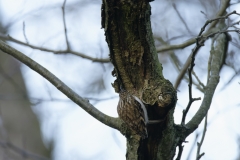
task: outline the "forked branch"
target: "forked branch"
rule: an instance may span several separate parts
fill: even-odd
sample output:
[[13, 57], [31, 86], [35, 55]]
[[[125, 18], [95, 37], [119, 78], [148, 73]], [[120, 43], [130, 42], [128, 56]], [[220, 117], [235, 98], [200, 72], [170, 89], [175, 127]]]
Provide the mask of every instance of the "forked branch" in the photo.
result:
[[[216, 18], [212, 20], [208, 20], [203, 27], [200, 32], [199, 35], [196, 40], [196, 46], [193, 50], [193, 54], [194, 54], [195, 50], [199, 49], [204, 43], [207, 39], [214, 36], [218, 36], [216, 42], [216, 46], [212, 48], [211, 53], [211, 61], [209, 64], [209, 68], [211, 68], [208, 81], [205, 89], [204, 96], [202, 103], [199, 109], [192, 119], [186, 124], [186, 128], [189, 128], [188, 135], [196, 129], [206, 115], [210, 107], [213, 96], [216, 88], [219, 81], [220, 75], [219, 77], [220, 68], [224, 56], [223, 56], [225, 51], [224, 46], [225, 48], [225, 44], [222, 44], [225, 35], [220, 33], [233, 32], [240, 33], [238, 28], [236, 28], [232, 30], [228, 30], [228, 27], [232, 27], [237, 24], [239, 24], [239, 21], [231, 25], [216, 32], [208, 34], [207, 36], [202, 36], [202, 34], [208, 24], [214, 21], [223, 20], [227, 18], [231, 15], [233, 14], [240, 15], [234, 11], [225, 16]], [[194, 59], [192, 59], [191, 66], [192, 66]]]
[[[171, 45], [167, 45], [159, 47], [157, 47], [157, 52], [161, 52], [177, 49], [182, 49], [195, 43], [197, 39], [193, 38], [189, 40], [188, 40], [185, 42], [181, 44]], [[229, 5], [230, 0], [221, 0], [221, 7], [216, 15], [218, 17], [219, 17], [223, 16], [226, 10]], [[213, 21], [213, 23], [211, 23], [207, 31], [203, 35], [205, 36], [209, 34], [211, 31], [213, 27], [214, 29], [215, 25], [216, 27], [217, 21]], [[183, 72], [185, 73], [187, 69], [186, 67], [186, 70]]]
[[59, 90], [69, 98], [92, 116], [101, 122], [110, 127], [117, 129], [119, 129], [122, 122], [117, 118], [111, 117], [101, 112], [88, 102], [88, 100], [84, 99], [81, 97], [70, 88], [54, 75], [45, 68], [33, 60], [22, 53], [13, 48], [2, 41], [0, 39], [0, 50], [5, 53], [11, 55], [38, 73], [46, 79], [51, 83]]

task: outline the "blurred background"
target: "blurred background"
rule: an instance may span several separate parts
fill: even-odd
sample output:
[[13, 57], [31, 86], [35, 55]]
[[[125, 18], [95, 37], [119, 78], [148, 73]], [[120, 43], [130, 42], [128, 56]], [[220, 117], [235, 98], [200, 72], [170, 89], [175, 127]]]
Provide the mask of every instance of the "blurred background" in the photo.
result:
[[[94, 119], [60, 92], [46, 80], [36, 73], [7, 54], [0, 52], [0, 160], [18, 159], [87, 160], [125, 160], [126, 144], [125, 138], [117, 131], [108, 127]], [[81, 96], [88, 99], [96, 108], [109, 115], [117, 117], [117, 110], [118, 96], [114, 91], [111, 85], [115, 79], [110, 75], [113, 67], [108, 60], [108, 47], [105, 40], [104, 31], [101, 27], [101, 0], [50, 0], [0, 0], [0, 39], [14, 47], [39, 63], [54, 74]], [[204, 0], [156, 0], [150, 3], [152, 8], [152, 27], [156, 46], [159, 51], [159, 61], [164, 65], [163, 75], [174, 84], [181, 69], [195, 44], [187, 45], [178, 49], [161, 51], [162, 47], [175, 44], [180, 44], [196, 37], [207, 19], [215, 18], [222, 4], [219, 0], [208, 1]], [[231, 33], [231, 38], [224, 63], [220, 73], [221, 79], [214, 96], [208, 116], [208, 128], [201, 151], [206, 153], [201, 160], [240, 160], [240, 57], [239, 53], [240, 45], [239, 35]], [[194, 70], [202, 83], [206, 85], [207, 69], [211, 40], [208, 40], [198, 53]], [[174, 115], [176, 124], [181, 123], [182, 111], [188, 104], [188, 81], [187, 76], [181, 82], [178, 88], [178, 100]], [[196, 155], [197, 143], [201, 140], [203, 125], [202, 123], [197, 130], [187, 138], [188, 143], [185, 144], [182, 159], [187, 160], [195, 159]], [[227, 12], [235, 11], [240, 12], [240, 0], [232, 0], [229, 5], [225, 7]], [[203, 92], [199, 89], [198, 81], [194, 77], [193, 98], [203, 97]], [[202, 101], [195, 101], [188, 114], [186, 122], [194, 115]], [[225, 23], [231, 24], [239, 20], [240, 18], [233, 15]], [[94, 61], [95, 57], [99, 60]]]

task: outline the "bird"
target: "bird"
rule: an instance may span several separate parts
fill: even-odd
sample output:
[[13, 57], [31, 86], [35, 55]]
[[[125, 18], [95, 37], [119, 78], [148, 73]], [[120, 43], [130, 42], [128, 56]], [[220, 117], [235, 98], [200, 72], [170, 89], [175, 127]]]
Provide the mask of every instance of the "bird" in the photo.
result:
[[[160, 88], [159, 92], [157, 92], [156, 100], [153, 98], [155, 101], [150, 107], [154, 107], [156, 114], [160, 115], [159, 116], [159, 119], [155, 120], [149, 120], [147, 110], [145, 104], [149, 106], [148, 103], [147, 103], [136, 96], [127, 91], [123, 89], [120, 90], [119, 95], [119, 100], [117, 108], [117, 111], [119, 116], [134, 133], [142, 137], [143, 139], [148, 138], [148, 134], [147, 127], [149, 125], [163, 122], [166, 118], [166, 115], [170, 108], [169, 107], [174, 101], [175, 103], [175, 97], [171, 94], [173, 94], [171, 88], [170, 90], [168, 85], [160, 87]], [[164, 110], [160, 108], [162, 108], [167, 108]]]
[[119, 116], [127, 125], [134, 133], [140, 136], [144, 139], [148, 137], [147, 127], [148, 119], [146, 108], [145, 106], [140, 99], [136, 96], [132, 94], [125, 90], [121, 90], [119, 94], [119, 100], [117, 108], [117, 111]]

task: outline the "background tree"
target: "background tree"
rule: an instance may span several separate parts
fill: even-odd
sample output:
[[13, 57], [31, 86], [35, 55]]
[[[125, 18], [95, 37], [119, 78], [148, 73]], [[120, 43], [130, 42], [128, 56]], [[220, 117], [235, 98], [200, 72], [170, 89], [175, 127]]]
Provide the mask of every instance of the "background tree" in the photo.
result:
[[[105, 29], [107, 38], [108, 38], [108, 43], [114, 47], [109, 46], [110, 50], [114, 48], [110, 53], [115, 67], [118, 71], [120, 67], [120, 71], [115, 73], [118, 78], [114, 86], [116, 90], [123, 88], [130, 92], [130, 93], [135, 95], [148, 104], [150, 106], [147, 106], [149, 111], [149, 118], [154, 119], [163, 118], [168, 126], [166, 130], [163, 124], [165, 123], [158, 124], [163, 126], [155, 127], [149, 130], [153, 130], [163, 127], [162, 129], [157, 131], [161, 133], [162, 130], [168, 131], [174, 134], [165, 134], [170, 135], [174, 137], [174, 135], [177, 131], [175, 126], [171, 125], [174, 121], [169, 121], [170, 118], [165, 119], [166, 115], [164, 114], [159, 117], [155, 115], [149, 109], [149, 107], [153, 104], [149, 102], [152, 100], [147, 98], [147, 95], [151, 93], [154, 95], [154, 92], [158, 92], [156, 95], [159, 94], [159, 90], [162, 92], [163, 84], [165, 84], [161, 82], [165, 81], [161, 75], [160, 71], [161, 66], [160, 66], [156, 60], [156, 55], [154, 51], [153, 42], [151, 38], [150, 28], [149, 25], [142, 25], [149, 23], [149, 18], [148, 16], [150, 12], [147, 3], [143, 1], [139, 1], [137, 6], [135, 3], [130, 3], [129, 5], [123, 4], [119, 4], [104, 2], [109, 5], [102, 7], [106, 9], [103, 12], [103, 18], [106, 20], [102, 22]], [[167, 54], [164, 54], [159, 56], [160, 61], [165, 65], [164, 69], [169, 66], [170, 63], [163, 63], [169, 61], [169, 59], [173, 60], [174, 64], [177, 68], [181, 70], [174, 86], [176, 88], [182, 92], [186, 87], [184, 87], [184, 83], [182, 84], [183, 88], [178, 88], [178, 85], [184, 77], [184, 73], [186, 72], [187, 64], [191, 61], [190, 57], [186, 64], [184, 61], [189, 57], [190, 50], [195, 46], [188, 47], [189, 45], [194, 44], [195, 40], [201, 28], [205, 22], [206, 18], [209, 19], [216, 17], [225, 15], [226, 8], [228, 8], [232, 11], [235, 5], [229, 5], [229, 1], [221, 1], [221, 4], [217, 1], [212, 1], [207, 3], [194, 1], [188, 2], [188, 6], [189, 5], [193, 6], [192, 9], [197, 9], [203, 13], [202, 20], [200, 17], [198, 22], [202, 24], [200, 25], [195, 23], [198, 29], [192, 31], [188, 28], [195, 28], [192, 26], [190, 27], [186, 24], [189, 24], [187, 20], [188, 20], [187, 16], [183, 18], [179, 11], [183, 11], [180, 6], [184, 6], [186, 2], [174, 2], [176, 3], [170, 2], [163, 3], [162, 2], [160, 6], [157, 1], [152, 5], [153, 9], [152, 10], [155, 15], [153, 14], [152, 24], [155, 37], [156, 46], [161, 46], [156, 48], [158, 52], [170, 52]], [[65, 31], [65, 41], [67, 45], [66, 50], [61, 48], [60, 50], [48, 49], [48, 45], [52, 46], [51, 43], [47, 43], [47, 45], [43, 47], [36, 45], [31, 45], [34, 44], [31, 39], [29, 44], [29, 37], [25, 36], [26, 43], [17, 40], [11, 37], [9, 37], [2, 35], [2, 39], [11, 41], [19, 43], [36, 49], [40, 49], [44, 51], [51, 51], [54, 53], [72, 53], [81, 57], [95, 61], [105, 63], [109, 60], [105, 59], [93, 58], [88, 55], [73, 51], [74, 50], [80, 50], [75, 45], [69, 42], [76, 39], [76, 34], [72, 34], [70, 31], [70, 27], [76, 27], [76, 25], [70, 25], [72, 26], [65, 25], [69, 23], [67, 23], [65, 13], [69, 13], [63, 11], [69, 11], [65, 9], [65, 0], [61, 11], [63, 14], [63, 27], [62, 27]], [[204, 88], [200, 82], [205, 82], [209, 77], [206, 71], [207, 69], [207, 62], [204, 58], [209, 54], [203, 54], [209, 52], [204, 50], [200, 50], [199, 52], [195, 52], [201, 47], [198, 43], [197, 46], [193, 52], [198, 53], [196, 61], [195, 73], [200, 77], [201, 77], [200, 81], [196, 77], [196, 82], [193, 78], [193, 82], [201, 92]], [[157, 16], [154, 6], [159, 9], [156, 11], [161, 11], [160, 7], [166, 8], [167, 5], [170, 9], [169, 13], [175, 13], [175, 15], [179, 17], [179, 21], [173, 21], [177, 24], [181, 23], [184, 28], [181, 30], [185, 30], [189, 32], [184, 34], [184, 36], [179, 36], [178, 34], [181, 29], [181, 26], [172, 24], [173, 27], [169, 27], [171, 23], [167, 25], [167, 23], [160, 23], [161, 30], [155, 21], [160, 21], [153, 18]], [[118, 128], [121, 121], [114, 119], [109, 123], [108, 118], [106, 119], [105, 115], [100, 114], [97, 110], [89, 110], [89, 106], [87, 105], [85, 100], [79, 98], [74, 100], [75, 102], [83, 107], [94, 116], [103, 122], [113, 127]], [[238, 69], [236, 65], [233, 64], [237, 62], [236, 54], [234, 54], [234, 47], [233, 52], [229, 55], [225, 62], [230, 62], [231, 66], [236, 73], [232, 75], [238, 75]], [[224, 31], [225, 28], [220, 25], [216, 22], [214, 22], [209, 25], [210, 26], [204, 34], [213, 33], [219, 30]], [[136, 55], [135, 59], [130, 56], [129, 63], [124, 59], [122, 61], [121, 58], [117, 59], [116, 56], [119, 55], [115, 53], [124, 50], [129, 50], [129, 53], [125, 52], [120, 55], [125, 55], [127, 58], [130, 53], [135, 53]], [[135, 21], [135, 24], [129, 23], [120, 23], [127, 25], [122, 25], [122, 28], [119, 28], [120, 36], [113, 36], [115, 32], [114, 31], [115, 28], [113, 26], [121, 27], [121, 25], [115, 25], [124, 20], [129, 20], [124, 18], [132, 18], [131, 21]], [[212, 59], [212, 63], [209, 64], [213, 64], [216, 62], [214, 57], [216, 50], [219, 43], [218, 39], [222, 36], [218, 36], [212, 39], [216, 41], [215, 44], [216, 46], [212, 46], [211, 55]], [[133, 68], [129, 64], [137, 64], [138, 67], [135, 66], [135, 71], [132, 73], [138, 73], [138, 74], [130, 76], [130, 79], [128, 74], [121, 72], [121, 64], [125, 64], [123, 68], [128, 68], [127, 71], [131, 73]], [[56, 78], [52, 76], [52, 80], [50, 77], [49, 80], [57, 86], [57, 88], [61, 90], [66, 93], [70, 90], [64, 90], [64, 85], [59, 82], [56, 82]], [[185, 136], [191, 132], [187, 126], [187, 132], [184, 132], [180, 138], [176, 141], [172, 142], [172, 146], [177, 145], [181, 146], [179, 142], [183, 141]], [[144, 147], [146, 143], [151, 144], [151, 138], [148, 138], [148, 140], [142, 140], [136, 137], [132, 139], [142, 142], [140, 148], [146, 151], [145, 147]], [[163, 156], [165, 154], [160, 154], [156, 155], [156, 152], [150, 153], [146, 152], [140, 152], [142, 155], [142, 157], [146, 157], [150, 156], [155, 157]], [[139, 73], [143, 70], [147, 70], [149, 75], [145, 76], [145, 80], [149, 83], [141, 82], [142, 78], [139, 77]], [[91, 85], [91, 88], [87, 87], [84, 93], [89, 93], [89, 91], [96, 91], [96, 88], [101, 88], [98, 86], [105, 86], [103, 85]], [[175, 78], [174, 79], [173, 69], [169, 69], [171, 70], [171, 75], [167, 74], [167, 72], [162, 75], [169, 78], [173, 83]], [[147, 65], [139, 65], [146, 63], [141, 63], [141, 59], [147, 59], [148, 62], [152, 62], [153, 69]], [[186, 105], [186, 102], [180, 102], [187, 100], [184, 98], [179, 98], [177, 106]], [[159, 153], [164, 153], [164, 151], [171, 156], [174, 154], [174, 151], [171, 152], [172, 154], [167, 153], [167, 148], [159, 147], [164, 150], [156, 151]], [[217, 74], [220, 68], [210, 67], [215, 70], [216, 72], [212, 70], [209, 73], [209, 75]], [[83, 5], [84, 3], [69, 3], [69, 9], [73, 10], [76, 4], [80, 4]], [[238, 46], [237, 40], [232, 34], [232, 40], [230, 44], [235, 44], [235, 46]], [[109, 72], [110, 65], [106, 64], [101, 65], [102, 68]], [[168, 43], [173, 44], [177, 44], [189, 38], [190, 37], [194, 37], [180, 45], [168, 45]], [[105, 84], [103, 83], [96, 83], [98, 78], [93, 78], [90, 74], [89, 78], [94, 79], [91, 84]], [[106, 54], [108, 53], [106, 48], [106, 44], [103, 45], [100, 45], [100, 48], [103, 53], [106, 49]], [[164, 135], [155, 134], [160, 137], [158, 143], [164, 142]], [[187, 47], [189, 48], [184, 49], [184, 52], [180, 50], [174, 50], [178, 54], [173, 54], [172, 49], [184, 48]], [[175, 113], [175, 119], [176, 123], [180, 123], [181, 121]], [[137, 142], [135, 141], [131, 141], [131, 138], [127, 136], [129, 144]], [[120, 129], [124, 132], [128, 134], [129, 130], [125, 130], [124, 127]], [[66, 75], [62, 69], [59, 77], [62, 79], [61, 74], [65, 75]], [[220, 49], [222, 51], [228, 48], [224, 45], [220, 45], [224, 48]], [[203, 38], [199, 38], [200, 45], [205, 39]], [[151, 89], [151, 85], [160, 87], [160, 88]], [[174, 100], [174, 90], [171, 89], [171, 94]], [[56, 98], [53, 98], [52, 94], [50, 91], [51, 100], [56, 100]], [[135, 75], [139, 78], [137, 80], [132, 80]], [[169, 16], [158, 16], [158, 18], [165, 18]], [[225, 66], [218, 61], [218, 66], [221, 66]], [[71, 87], [71, 82], [70, 84], [67, 77], [66, 81]], [[191, 109], [189, 112], [190, 114], [195, 114], [196, 110], [191, 113]], [[202, 59], [205, 60], [206, 65], [201, 65], [205, 62], [200, 60]], [[134, 10], [135, 12], [126, 13], [130, 10]], [[159, 83], [156, 83], [160, 79], [164, 80]], [[168, 91], [163, 93], [163, 100], [165, 95]], [[140, 59], [136, 57], [141, 57], [142, 54], [144, 58]], [[126, 29], [127, 27], [131, 27], [132, 24], [132, 29]], [[136, 31], [131, 34], [125, 34], [127, 33], [131, 33], [131, 31]], [[119, 16], [120, 20], [118, 21], [114, 18], [118, 18]], [[88, 50], [88, 54], [92, 52], [92, 50]], [[49, 61], [49, 58], [45, 58], [45, 61]], [[94, 63], [94, 66], [98, 66], [99, 64]], [[193, 117], [189, 116], [186, 121], [187, 123], [188, 119]], [[203, 70], [205, 69], [205, 72], [201, 72], [201, 68]], [[166, 113], [171, 113], [174, 110], [172, 110]], [[95, 4], [100, 4], [97, 0]], [[70, 58], [72, 63], [74, 58]], [[107, 6], [113, 6], [114, 10], [110, 7]], [[91, 48], [94, 48], [94, 45], [91, 45]], [[80, 49], [82, 53], [82, 49], [84, 50], [84, 47]], [[232, 69], [227, 68], [229, 72]], [[129, 9], [129, 7], [133, 7], [133, 9]], [[121, 46], [121, 50], [117, 48]], [[169, 19], [169, 22], [172, 22], [172, 20]], [[112, 21], [112, 24], [107, 22]], [[210, 77], [209, 82], [212, 82]], [[178, 97], [181, 96], [178, 92]], [[169, 114], [168, 117], [171, 117], [171, 114]], [[168, 20], [162, 19], [166, 22]], [[130, 39], [123, 39], [127, 37]], [[142, 70], [138, 71], [140, 67]], [[224, 91], [226, 94], [227, 92], [225, 89]], [[212, 97], [207, 96], [208, 99]], [[200, 104], [195, 103], [196, 106]], [[171, 33], [167, 30], [170, 29]], [[116, 59], [119, 60], [115, 63]], [[148, 135], [151, 137], [153, 134]], [[178, 29], [174, 29], [175, 26]], [[137, 29], [140, 32], [136, 32]], [[143, 48], [139, 47], [143, 45]], [[57, 76], [60, 73], [56, 73]], [[86, 83], [84, 86], [88, 86]], [[231, 98], [235, 98], [232, 95]], [[99, 115], [103, 115], [100, 118]], [[199, 121], [202, 118], [198, 118]], [[156, 133], [154, 130], [152, 133]], [[134, 157], [137, 154], [133, 154]], [[66, 57], [64, 54], [65, 59], [66, 61]], [[227, 75], [226, 71], [224, 74]], [[41, 74], [46, 74], [45, 72]], [[205, 102], [203, 99], [203, 104]], [[205, 109], [205, 114], [207, 110]], [[189, 122], [194, 122], [193, 120]], [[128, 153], [133, 153], [132, 151]], [[180, 127], [178, 128], [185, 129]], [[232, 24], [230, 20], [230, 24]], [[147, 36], [143, 36], [146, 34]], [[80, 95], [84, 95], [83, 93]], [[71, 95], [67, 96], [71, 97]], [[146, 98], [142, 97], [146, 96]], [[193, 7], [198, 6], [195, 8]], [[197, 12], [190, 12], [193, 13]], [[200, 12], [197, 13], [201, 14]], [[125, 15], [127, 16], [120, 16]], [[221, 27], [223, 28], [216, 28]], [[175, 38], [168, 38], [173, 37]], [[73, 42], [76, 43], [77, 41]], [[169, 54], [170, 56], [168, 59]], [[200, 65], [200, 68], [196, 68], [199, 67]], [[226, 69], [225, 67], [222, 68]], [[127, 155], [131, 156], [130, 154]], [[174, 15], [170, 14], [172, 16]], [[36, 56], [36, 54], [33, 55]], [[93, 73], [96, 74], [96, 72]], [[191, 84], [191, 78], [190, 81]], [[133, 85], [130, 84], [133, 83]], [[135, 146], [138, 147], [138, 145]], [[130, 2], [125, 2], [128, 3]], [[236, 58], [231, 58], [234, 57]], [[147, 61], [142, 61], [145, 62]], [[186, 65], [181, 65], [184, 64]], [[54, 68], [53, 71], [54, 73]], [[172, 75], [172, 80], [171, 78]], [[204, 79], [201, 78], [206, 78]], [[77, 95], [72, 95], [73, 96]], [[96, 103], [96, 98], [95, 101]], [[169, 145], [169, 140], [168, 143]], [[158, 145], [160, 144], [155, 144]], [[105, 78], [106, 81], [106, 77]]]
[[[21, 65], [15, 59], [8, 55], [0, 51], [0, 78], [1, 76], [0, 89], [0, 126], [0, 160], [17, 159], [41, 159], [43, 156], [50, 157], [50, 152], [43, 144], [40, 128], [38, 120], [36, 116], [33, 112], [31, 108], [31, 103], [28, 98], [27, 92], [21, 72], [19, 66]], [[4, 34], [8, 32], [8, 29], [11, 24], [9, 20], [9, 24], [4, 24], [1, 22], [2, 18], [0, 18], [0, 32]], [[0, 11], [0, 17], [2, 16]]]

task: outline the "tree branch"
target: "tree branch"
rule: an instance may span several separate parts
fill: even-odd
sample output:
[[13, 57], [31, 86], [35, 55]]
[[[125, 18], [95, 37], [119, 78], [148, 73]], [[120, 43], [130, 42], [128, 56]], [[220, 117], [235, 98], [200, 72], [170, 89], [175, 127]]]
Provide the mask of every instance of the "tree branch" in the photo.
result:
[[[182, 49], [195, 43], [197, 39], [193, 38], [189, 40], [188, 40], [185, 42], [181, 44], [174, 45], [170, 45], [166, 46], [157, 47], [157, 52], [161, 52], [175, 49]], [[229, 5], [230, 0], [221, 0], [221, 7], [216, 15], [216, 17], [218, 17], [223, 16], [226, 10], [226, 9]], [[205, 36], [210, 33], [212, 29], [216, 26], [217, 22], [218, 21], [214, 21], [209, 27], [206, 33], [202, 34]]]
[[11, 149], [11, 150], [20, 155], [25, 159], [30, 159], [28, 158], [35, 160], [51, 160], [48, 158], [44, 157], [40, 155], [38, 155], [34, 153], [28, 151], [20, 148], [16, 146], [10, 142], [8, 142], [0, 141], [0, 146], [3, 148]]
[[172, 4], [172, 5], [178, 16], [184, 25], [187, 31], [192, 35], [192, 33], [187, 24], [183, 17], [181, 15], [177, 8], [175, 3]]
[[[193, 44], [194, 42], [195, 44], [196, 40], [197, 39], [193, 38], [182, 44], [176, 45], [164, 46], [162, 49], [158, 48], [157, 49], [158, 52], [160, 52], [175, 49], [181, 49]], [[191, 62], [191, 54], [190, 54], [185, 63], [177, 78], [177, 79], [174, 85], [174, 88], [177, 89], [187, 70]], [[204, 31], [207, 24], [211, 23], [209, 28], [208, 28], [207, 32], [202, 35], [202, 36], [206, 36], [209, 35], [212, 30], [217, 23], [219, 21], [213, 20], [215, 21], [207, 21], [204, 26], [203, 28], [202, 26], [201, 32], [198, 34], [201, 35], [203, 31]], [[218, 13], [217, 12], [217, 16], [221, 16], [224, 15], [225, 11], [228, 6], [229, 0], [222, 0], [221, 2], [222, 4], [220, 9]], [[229, 17], [232, 13], [229, 15], [228, 15]], [[225, 15], [224, 17], [226, 17]], [[218, 17], [217, 19], [219, 19]]]
[[178, 76], [174, 85], [174, 88], [177, 89], [180, 84], [180, 83], [182, 80], [187, 70], [187, 69], [189, 66], [191, 62], [191, 60], [192, 54], [190, 54], [182, 68], [179, 74], [178, 75]]
[[197, 141], [197, 153], [196, 160], [200, 160], [201, 158], [205, 153], [201, 153], [200, 155], [200, 150], [204, 140], [206, 134], [207, 128], [207, 116], [206, 114], [205, 119], [204, 128], [202, 138], [199, 144]]
[[26, 35], [25, 28], [25, 22], [23, 22], [23, 35], [25, 39], [25, 40], [27, 43], [28, 45], [29, 42]]
[[199, 84], [197, 85], [195, 86], [197, 86], [199, 90], [203, 92], [205, 88], [205, 86], [201, 81], [194, 71], [193, 69], [192, 72], [192, 73], [196, 79]]
[[206, 86], [203, 100], [201, 105], [199, 109], [192, 119], [186, 124], [186, 127], [189, 129], [188, 134], [188, 135], [196, 129], [206, 115], [210, 107], [213, 96], [216, 88], [219, 81], [220, 75], [219, 77], [220, 68], [225, 50], [224, 51], [225, 44], [223, 44], [224, 39], [223, 41], [225, 35], [224, 34], [220, 34], [222, 35], [219, 35], [216, 41], [216, 45], [214, 49], [214, 46], [211, 51], [212, 56], [212, 60], [209, 67], [211, 68], [210, 75], [208, 82]]
[[193, 54], [192, 58], [193, 56], [192, 60], [192, 64], [188, 71], [189, 73], [189, 86], [188, 84], [189, 88], [189, 102], [185, 110], [183, 110], [183, 115], [181, 125], [184, 125], [185, 123], [185, 119], [188, 112], [193, 102], [197, 100], [201, 100], [200, 96], [199, 98], [192, 98], [192, 71], [195, 64], [194, 65], [194, 61], [193, 58], [194, 60]]
[[190, 160], [190, 157], [192, 153], [198, 138], [199, 134], [200, 133], [196, 133], [195, 136], [194, 141], [192, 143], [191, 149], [189, 150], [188, 155], [186, 159], [186, 160]]
[[59, 90], [72, 100], [74, 102], [96, 119], [108, 126], [119, 130], [122, 121], [117, 118], [111, 117], [101, 112], [92, 105], [86, 100], [81, 97], [54, 75], [46, 69], [39, 64], [22, 53], [13, 48], [2, 41], [0, 39], [0, 50], [6, 53], [7, 54], [11, 55], [32, 69], [41, 75], [45, 78], [51, 83]]
[[184, 147], [181, 142], [178, 146], [179, 149], [177, 158], [176, 159], [176, 160], [180, 160], [181, 158]]
[[[171, 59], [173, 64], [176, 68], [179, 73], [178, 76], [182, 76], [181, 78], [177, 78], [177, 81], [175, 83], [174, 88], [177, 90], [178, 87], [183, 78], [188, 81], [190, 80], [184, 75], [186, 74], [182, 74], [184, 73], [180, 71], [182, 71], [181, 68], [182, 64], [180, 64], [180, 62], [178, 58], [175, 54], [173, 50], [169, 50], [171, 51], [168, 51], [170, 59]], [[192, 73], [195, 77], [199, 83], [200, 84], [195, 83], [194, 81], [192, 82], [197, 88], [198, 89], [202, 92], [203, 92], [202, 85], [202, 84], [198, 78], [194, 71], [192, 71]], [[155, 39], [162, 43], [162, 44], [167, 45], [169, 44], [161, 38], [163, 37], [155, 37]], [[189, 60], [191, 60], [190, 58], [192, 57], [189, 57]], [[186, 67], [185, 65], [183, 68]]]
[[66, 1], [68, 0], [64, 0], [62, 7], [62, 15], [63, 19], [64, 31], [65, 39], [67, 47], [67, 50], [71, 50], [70, 47], [70, 46], [67, 33], [66, 22], [65, 13], [65, 9]]
[[[195, 54], [194, 57], [195, 57], [198, 51], [206, 40], [209, 38], [214, 36], [218, 34], [230, 32], [235, 32], [239, 34], [240, 34], [240, 30], [239, 29], [227, 30], [227, 28], [225, 29], [224, 30], [211, 33], [205, 36], [198, 34], [200, 35], [196, 38], [197, 40], [197, 44], [197, 46], [193, 49], [192, 54], [190, 54], [181, 70], [174, 85], [174, 88], [177, 89], [184, 76], [187, 69], [191, 63], [192, 61], [192, 55]], [[225, 17], [230, 16], [232, 14], [239, 14], [235, 12], [237, 11], [234, 11], [230, 13], [226, 16], [220, 17], [206, 22], [207, 24], [211, 23], [210, 21], [216, 20], [225, 19]], [[232, 27], [240, 22], [240, 21], [238, 21], [234, 23], [233, 22], [232, 26], [228, 26], [231, 27]], [[204, 26], [201, 30], [206, 27], [206, 23]], [[200, 38], [201, 40], [201, 42], [199, 42]], [[201, 43], [202, 44], [198, 44], [198, 43]], [[199, 81], [198, 77], [197, 80]], [[200, 84], [202, 85], [201, 82]], [[202, 40], [201, 38], [202, 38], [203, 38]]]
[[47, 52], [51, 52], [55, 54], [62, 54], [71, 53], [82, 58], [90, 60], [94, 62], [107, 63], [111, 62], [110, 61], [109, 58], [102, 59], [96, 58], [94, 58], [90, 56], [88, 56], [82, 53], [74, 51], [68, 49], [64, 50], [54, 50], [46, 48], [40, 47], [34, 45], [28, 44], [30, 43], [25, 43], [14, 38], [8, 35], [9, 36], [4, 36], [0, 34], [0, 39], [7, 41], [9, 41], [19, 44], [29, 47], [33, 49], [36, 49]]

